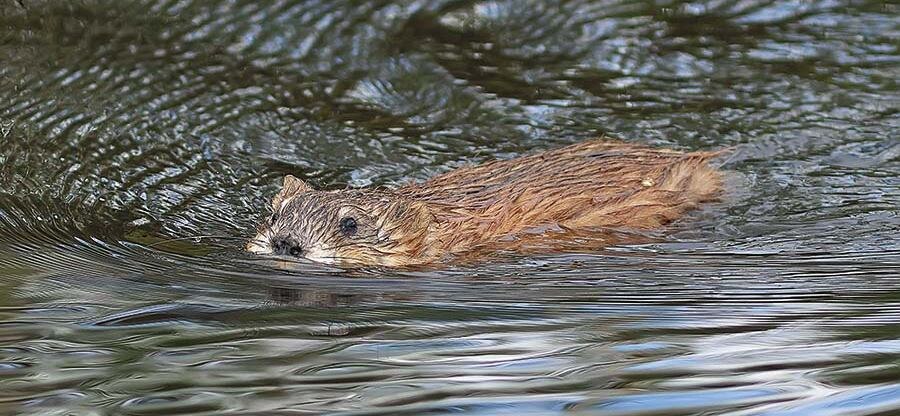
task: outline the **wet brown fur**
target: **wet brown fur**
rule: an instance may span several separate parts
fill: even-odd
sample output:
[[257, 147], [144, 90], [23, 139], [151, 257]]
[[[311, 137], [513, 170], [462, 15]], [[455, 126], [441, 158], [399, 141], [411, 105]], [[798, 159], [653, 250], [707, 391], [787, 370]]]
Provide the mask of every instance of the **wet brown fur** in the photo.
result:
[[[721, 188], [720, 174], [707, 163], [717, 152], [684, 153], [615, 141], [594, 140], [527, 156], [457, 169], [424, 182], [386, 191], [315, 191], [294, 177], [286, 178], [284, 190], [272, 201], [274, 210], [284, 209], [283, 202], [292, 196], [305, 202], [293, 202], [292, 211], [312, 222], [301, 227], [295, 222], [279, 227], [273, 223], [268, 230], [279, 229], [274, 235], [300, 229], [292, 238], [302, 243], [336, 247], [333, 262], [348, 264], [374, 264], [397, 266], [437, 262], [450, 256], [472, 256], [498, 250], [524, 250], [535, 240], [526, 237], [544, 234], [560, 242], [559, 247], [565, 246], [566, 240], [593, 230], [610, 229], [653, 229], [672, 221], [702, 202], [715, 199]], [[311, 234], [316, 228], [331, 229], [340, 216], [351, 212], [373, 226], [368, 235], [331, 241], [313, 238]], [[540, 246], [552, 248], [554, 242], [543, 240]], [[313, 214], [314, 207], [331, 215]], [[355, 206], [350, 212], [346, 206]]]

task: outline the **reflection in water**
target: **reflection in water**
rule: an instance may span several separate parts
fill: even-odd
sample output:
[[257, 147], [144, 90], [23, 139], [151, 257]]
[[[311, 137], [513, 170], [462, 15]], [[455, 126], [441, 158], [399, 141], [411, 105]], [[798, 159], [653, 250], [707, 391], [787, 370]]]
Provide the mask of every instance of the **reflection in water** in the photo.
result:
[[[276, 413], [486, 414], [889, 414], [900, 412], [897, 357], [900, 353], [900, 268], [900, 169], [897, 6], [881, 2], [781, 2], [767, 1], [645, 2], [457, 1], [381, 2], [189, 0], [25, 0], [0, 3], [0, 333], [0, 413], [45, 415], [71, 413], [168, 414]], [[515, 256], [442, 270], [341, 270], [319, 265], [246, 255], [238, 239], [251, 235], [282, 175], [290, 172], [319, 187], [395, 185], [494, 157], [507, 157], [603, 135], [690, 151], [734, 146], [728, 197], [669, 229], [662, 240], [581, 254]]]

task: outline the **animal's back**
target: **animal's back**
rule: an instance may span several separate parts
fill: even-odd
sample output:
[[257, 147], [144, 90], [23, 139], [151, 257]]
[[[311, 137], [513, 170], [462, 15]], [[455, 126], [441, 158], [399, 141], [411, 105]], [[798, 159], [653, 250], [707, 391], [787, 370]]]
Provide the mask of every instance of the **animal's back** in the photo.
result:
[[475, 245], [550, 224], [573, 230], [599, 227], [654, 228], [671, 221], [701, 202], [714, 199], [721, 188], [720, 174], [706, 163], [718, 153], [712, 152], [684, 153], [613, 141], [595, 140], [523, 157], [461, 168], [398, 191], [406, 196], [429, 203], [439, 221], [446, 226], [444, 244], [448, 247]]

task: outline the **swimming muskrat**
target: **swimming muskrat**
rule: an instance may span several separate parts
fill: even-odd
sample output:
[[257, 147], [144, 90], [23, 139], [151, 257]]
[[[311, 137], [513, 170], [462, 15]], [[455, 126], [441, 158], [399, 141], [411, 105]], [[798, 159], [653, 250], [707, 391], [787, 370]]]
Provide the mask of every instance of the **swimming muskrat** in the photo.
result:
[[[301, 180], [289, 175], [284, 178], [282, 190], [272, 199], [273, 214], [246, 247], [249, 252], [297, 256], [321, 262], [348, 265], [404, 266], [437, 262], [456, 256], [465, 256], [505, 249], [524, 249], [529, 236], [540, 235], [543, 230], [552, 229], [552, 239], [563, 243], [577, 235], [605, 229], [652, 229], [672, 221], [701, 202], [715, 199], [721, 188], [720, 174], [707, 162], [719, 152], [686, 153], [609, 140], [593, 140], [527, 156], [456, 169], [423, 182], [391, 190], [357, 189], [330, 191], [315, 190]], [[541, 244], [553, 247], [542, 235]]]

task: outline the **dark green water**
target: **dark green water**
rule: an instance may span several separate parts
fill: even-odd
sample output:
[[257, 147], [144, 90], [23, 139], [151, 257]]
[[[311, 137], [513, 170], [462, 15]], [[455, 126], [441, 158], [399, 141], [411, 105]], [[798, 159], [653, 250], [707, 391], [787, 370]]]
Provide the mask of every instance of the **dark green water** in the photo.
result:
[[[344, 414], [857, 415], [900, 415], [900, 6], [883, 2], [724, 0], [696, 1], [400, 1], [0, 0], [0, 415]], [[603, 134], [686, 151], [734, 146], [727, 198], [677, 223], [659, 243], [611, 248], [594, 254], [532, 256], [430, 272], [344, 271], [303, 263], [286, 266], [239, 250], [262, 216], [282, 174], [293, 173], [320, 187], [387, 185], [425, 177], [465, 164], [559, 146]], [[159, 241], [204, 235], [220, 238]]]

